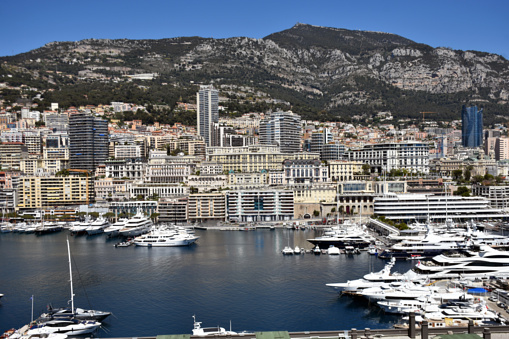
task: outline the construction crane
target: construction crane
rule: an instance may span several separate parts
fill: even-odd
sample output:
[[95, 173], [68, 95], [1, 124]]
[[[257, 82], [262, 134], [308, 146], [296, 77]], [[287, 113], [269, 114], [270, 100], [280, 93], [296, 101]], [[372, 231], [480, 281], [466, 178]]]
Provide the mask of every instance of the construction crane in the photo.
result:
[[434, 113], [439, 113], [437, 112], [420, 112], [418, 113], [422, 114], [422, 118], [423, 124], [425, 119], [425, 114]]
[[84, 173], [86, 176], [87, 180], [87, 184], [86, 189], [87, 187], [86, 196], [86, 204], [88, 209], [89, 201], [89, 179], [89, 175], [90, 171], [89, 170], [79, 169], [68, 169], [67, 171], [71, 172], [75, 172]]

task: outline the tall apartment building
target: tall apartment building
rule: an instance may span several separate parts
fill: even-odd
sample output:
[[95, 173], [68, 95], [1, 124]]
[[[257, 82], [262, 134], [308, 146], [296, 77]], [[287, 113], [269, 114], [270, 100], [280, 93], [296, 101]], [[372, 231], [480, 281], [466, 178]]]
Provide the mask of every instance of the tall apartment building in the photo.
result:
[[462, 145], [465, 147], [478, 147], [482, 145], [483, 139], [483, 109], [478, 110], [477, 106], [473, 106], [469, 107], [463, 106], [461, 115], [462, 119]]
[[2, 142], [0, 145], [0, 170], [8, 170], [21, 171], [21, 160], [28, 157], [28, 148], [21, 142]]
[[18, 209], [39, 209], [44, 207], [55, 206], [74, 205], [85, 204], [93, 199], [94, 186], [90, 178], [82, 176], [52, 177], [43, 177], [28, 176], [20, 178], [18, 189], [19, 198]]
[[329, 129], [325, 128], [317, 131], [313, 131], [311, 134], [310, 147], [310, 151], [313, 152], [317, 152], [321, 154], [323, 150], [324, 145], [329, 143], [333, 141], [333, 136]]
[[108, 157], [108, 122], [85, 113], [78, 113], [70, 116], [69, 121], [70, 161], [70, 167], [73, 169], [84, 169], [93, 171], [99, 165], [104, 163]]
[[211, 146], [213, 138], [213, 123], [217, 123], [219, 121], [218, 104], [218, 91], [212, 85], [202, 86], [197, 94], [197, 124], [198, 134], [202, 136], [207, 146]]
[[201, 193], [199, 194], [190, 194], [188, 199], [188, 221], [190, 222], [225, 221], [226, 217], [226, 196], [222, 193]]
[[294, 153], [300, 151], [300, 142], [301, 120], [300, 116], [290, 111], [286, 112], [278, 111], [280, 112], [273, 112], [260, 121], [259, 136], [259, 143], [263, 145], [275, 145], [279, 146], [282, 153]]
[[505, 137], [503, 138], [497, 138], [495, 142], [495, 146], [494, 150], [495, 156], [495, 160], [505, 160], [509, 159], [509, 138]]

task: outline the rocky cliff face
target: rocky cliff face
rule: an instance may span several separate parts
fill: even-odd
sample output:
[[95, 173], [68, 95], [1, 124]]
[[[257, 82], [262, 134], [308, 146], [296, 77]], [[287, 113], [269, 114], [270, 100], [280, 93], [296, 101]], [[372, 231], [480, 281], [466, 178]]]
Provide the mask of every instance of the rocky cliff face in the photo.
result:
[[478, 99], [500, 105], [507, 105], [509, 98], [509, 62], [501, 56], [482, 52], [453, 50], [446, 48], [432, 48], [392, 34], [373, 32], [353, 31], [298, 24], [290, 29], [259, 39], [241, 37], [228, 39], [180, 38], [157, 40], [85, 40], [77, 42], [52, 43], [22, 56], [3, 58], [5, 62], [30, 69], [52, 68], [56, 66], [70, 77], [86, 70], [107, 74], [143, 73], [156, 72], [163, 80], [178, 83], [184, 79], [196, 79], [200, 81], [244, 84], [262, 89], [270, 93], [274, 88], [285, 89], [320, 103], [323, 108], [331, 108], [348, 105], [378, 105], [384, 102], [382, 95], [360, 85], [359, 78], [391, 88], [435, 94], [450, 94], [466, 92], [476, 95]]

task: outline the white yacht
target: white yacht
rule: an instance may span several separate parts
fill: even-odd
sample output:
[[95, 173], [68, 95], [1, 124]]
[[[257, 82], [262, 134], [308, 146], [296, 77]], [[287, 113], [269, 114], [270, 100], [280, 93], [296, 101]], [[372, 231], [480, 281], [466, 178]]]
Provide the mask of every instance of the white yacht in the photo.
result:
[[104, 233], [104, 231], [110, 224], [107, 219], [106, 219], [101, 215], [96, 220], [92, 222], [88, 228], [86, 228], [86, 232], [88, 235], [92, 235]]
[[138, 212], [137, 214], [126, 222], [123, 228], [119, 232], [119, 236], [130, 237], [134, 237], [149, 232], [152, 226], [153, 226], [153, 222], [149, 218], [144, 216], [142, 212]]
[[104, 229], [104, 231], [103, 233], [109, 237], [114, 237], [119, 235], [119, 231], [124, 228], [126, 223], [129, 220], [126, 218], [120, 218], [113, 224]]
[[294, 253], [294, 249], [293, 249], [289, 246], [285, 246], [283, 250], [282, 251], [283, 255], [293, 255]]
[[332, 288], [339, 293], [345, 292], [358, 294], [363, 290], [371, 287], [380, 286], [386, 283], [409, 280], [412, 281], [416, 280], [417, 278], [422, 279], [419, 275], [410, 270], [404, 274], [390, 272], [396, 261], [393, 257], [380, 272], [374, 272], [364, 275], [364, 278], [349, 281], [342, 283], [330, 283], [325, 285]]
[[87, 334], [95, 332], [101, 325], [101, 323], [96, 321], [83, 321], [72, 319], [56, 319], [34, 325], [26, 332], [26, 335], [40, 335], [54, 333], [62, 333], [72, 335], [76, 335]]
[[[192, 332], [193, 337], [194, 336], [199, 336], [203, 337], [208, 336], [225, 336], [238, 335], [238, 333], [231, 330], [231, 324], [230, 326], [230, 330], [226, 330], [225, 328], [217, 326], [218, 327], [201, 327], [201, 322], [197, 322], [194, 315], [193, 314], [194, 326]], [[247, 333], [243, 332], [241, 332], [245, 334]]]
[[332, 245], [342, 250], [346, 246], [351, 246], [362, 249], [368, 247], [370, 244], [375, 242], [375, 239], [370, 235], [360, 226], [353, 224], [345, 224], [331, 228], [322, 236], [306, 240], [316, 246], [317, 244], [322, 249], [328, 249]]
[[136, 246], [153, 247], [165, 247], [188, 246], [196, 242], [200, 237], [189, 233], [184, 230], [178, 230], [174, 228], [170, 228], [166, 226], [162, 226], [152, 230], [148, 233], [142, 235], [134, 239], [134, 243]]
[[90, 218], [88, 215], [85, 218], [85, 220], [81, 222], [77, 222], [72, 225], [69, 229], [70, 233], [74, 235], [78, 235], [85, 234], [89, 226], [90, 228], [91, 223]]
[[464, 236], [460, 235], [439, 235], [434, 233], [430, 227], [426, 236], [422, 239], [407, 239], [393, 245], [387, 250], [381, 253], [378, 257], [385, 258], [389, 257], [404, 258], [410, 257], [413, 255], [418, 255], [426, 257], [434, 256], [449, 251], [464, 251], [472, 248], [474, 244]]
[[476, 253], [470, 251], [463, 254], [449, 255], [442, 254], [434, 257], [430, 260], [424, 261], [419, 261], [414, 268], [415, 272], [423, 276], [427, 276], [431, 279], [475, 277], [475, 278], [504, 277], [509, 277], [509, 252], [496, 250], [488, 246], [482, 246], [480, 252]]
[[447, 318], [452, 319], [468, 319], [486, 321], [497, 321], [501, 320], [499, 315], [495, 311], [488, 309], [484, 302], [481, 302], [477, 304], [472, 304], [469, 306], [459, 306], [447, 308], [442, 309], [436, 312], [428, 312], [424, 313], [424, 317], [428, 319], [443, 319]]
[[333, 245], [330, 245], [328, 249], [327, 250], [327, 254], [330, 255], [339, 255], [340, 253], [340, 249], [337, 247]]

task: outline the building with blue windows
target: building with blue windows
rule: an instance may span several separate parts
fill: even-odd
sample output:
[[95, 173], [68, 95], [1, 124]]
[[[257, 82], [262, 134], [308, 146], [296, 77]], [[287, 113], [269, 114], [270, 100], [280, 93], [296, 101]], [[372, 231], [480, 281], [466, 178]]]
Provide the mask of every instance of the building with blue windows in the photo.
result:
[[462, 109], [462, 147], [478, 147], [482, 145], [483, 135], [483, 109], [478, 110], [477, 106], [473, 106], [469, 107], [463, 106]]
[[69, 120], [69, 147], [70, 169], [82, 169], [94, 171], [98, 165], [104, 164], [108, 157], [109, 136], [108, 127], [108, 121], [97, 118], [92, 115], [84, 113], [80, 113], [70, 115]]

